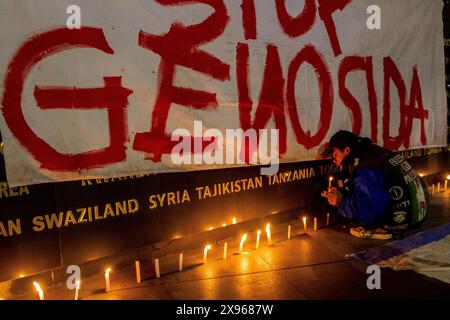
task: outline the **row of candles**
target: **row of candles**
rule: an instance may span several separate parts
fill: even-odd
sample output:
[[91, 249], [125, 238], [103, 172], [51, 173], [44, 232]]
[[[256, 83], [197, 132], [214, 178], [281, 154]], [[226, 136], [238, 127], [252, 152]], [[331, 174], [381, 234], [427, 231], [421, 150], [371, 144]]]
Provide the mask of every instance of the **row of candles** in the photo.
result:
[[[105, 270], [105, 292], [109, 292], [111, 287], [110, 280], [111, 269], [109, 268]], [[248, 236], [246, 232], [241, 238], [239, 248], [239, 254], [247, 254], [249, 253], [244, 251], [244, 244], [247, 240]], [[141, 282], [140, 261], [135, 261], [136, 277], [137, 284]], [[272, 244], [272, 240], [270, 228], [270, 222], [265, 228], [267, 243], [270, 247]], [[208, 258], [208, 253], [212, 248], [212, 246], [208, 244], [203, 248], [203, 261], [206, 265]], [[36, 281], [32, 283], [39, 295], [40, 300], [44, 300], [44, 293], [39, 284]], [[155, 272], [156, 278], [160, 278], [160, 270], [159, 259], [155, 259], [154, 263], [155, 265]], [[255, 250], [260, 247], [261, 230], [257, 230]], [[228, 243], [225, 241], [223, 248], [223, 259], [227, 259], [228, 255]], [[80, 281], [77, 280], [75, 290], [75, 300], [78, 300], [80, 288]], [[178, 270], [183, 271], [183, 253], [179, 253], [179, 263]], [[440, 183], [439, 181], [437, 184], [437, 191], [435, 188], [435, 184], [432, 184], [432, 194], [441, 192]], [[447, 189], [450, 178], [450, 175], [448, 175], [444, 183], [444, 193]], [[303, 216], [303, 224], [304, 232], [307, 232], [307, 218]], [[292, 226], [288, 224], [288, 233], [287, 238], [291, 240], [291, 234]], [[332, 175], [328, 180], [328, 188], [331, 188], [333, 179]], [[314, 230], [317, 231], [317, 217], [314, 217]], [[326, 225], [328, 226], [330, 221], [330, 214], [327, 213]], [[236, 225], [237, 221], [233, 216], [232, 222]], [[423, 177], [423, 174], [419, 175]], [[222, 226], [226, 226], [224, 223]]]
[[[239, 254], [244, 255], [249, 253], [244, 250], [244, 245], [248, 238], [248, 234], [246, 233], [241, 236], [239, 247]], [[267, 243], [268, 247], [272, 245], [271, 225], [268, 223], [265, 229]], [[208, 261], [208, 253], [212, 250], [212, 245], [208, 244], [203, 249], [203, 262], [205, 265]], [[256, 234], [256, 239], [255, 250], [259, 249], [261, 240], [261, 230], [258, 230]], [[160, 270], [159, 259], [155, 259], [155, 270], [156, 278], [160, 278]], [[227, 259], [228, 255], [228, 242], [224, 242], [223, 247], [223, 259]], [[183, 253], [179, 253], [179, 271], [183, 271]], [[305, 233], [308, 228], [307, 221], [307, 217], [302, 217], [303, 225], [303, 229]], [[314, 231], [318, 231], [318, 222], [317, 217], [314, 217], [313, 223]], [[292, 225], [288, 225], [287, 239], [290, 240], [291, 238]], [[326, 225], [328, 226], [330, 222], [330, 215], [331, 214], [327, 213], [327, 219]]]
[[[432, 185], [432, 194], [440, 193], [441, 191], [441, 183], [439, 182], [437, 183], [437, 187], [436, 189], [434, 182]], [[446, 180], [444, 182], [444, 187], [442, 191], [445, 192], [446, 192], [448, 185], [448, 181], [450, 180], [450, 176], [449, 174], [446, 178]]]
[[[111, 281], [110, 276], [111, 272], [111, 268], [107, 268], [104, 273], [105, 283], [105, 292], [111, 292]], [[239, 249], [239, 254], [244, 255], [249, 253], [244, 250], [244, 245], [248, 238], [248, 234], [246, 233], [240, 238]], [[268, 247], [272, 245], [271, 225], [268, 223], [265, 229], [267, 243]], [[34, 281], [33, 284], [39, 296], [39, 300], [44, 300], [44, 292], [38, 282]], [[135, 261], [136, 279], [137, 284], [141, 282], [141, 278], [140, 261]], [[203, 249], [203, 262], [205, 265], [208, 261], [208, 252], [212, 249], [212, 245], [208, 244]], [[154, 262], [156, 279], [161, 277], [160, 268], [159, 259], [155, 259]], [[183, 263], [184, 257], [183, 253], [179, 253], [178, 266], [179, 271], [183, 271]], [[255, 250], [259, 249], [261, 240], [261, 230], [258, 230], [256, 236], [256, 241]], [[77, 279], [75, 289], [75, 300], [79, 299], [80, 286], [81, 282]], [[228, 259], [228, 242], [224, 242], [223, 249], [223, 259]], [[302, 218], [304, 232], [307, 232], [308, 227], [307, 222], [307, 217]], [[291, 238], [292, 225], [288, 225], [287, 239], [290, 240]], [[314, 232], [318, 229], [317, 217], [314, 217]], [[330, 217], [329, 212], [327, 215], [327, 226], [329, 225]]]

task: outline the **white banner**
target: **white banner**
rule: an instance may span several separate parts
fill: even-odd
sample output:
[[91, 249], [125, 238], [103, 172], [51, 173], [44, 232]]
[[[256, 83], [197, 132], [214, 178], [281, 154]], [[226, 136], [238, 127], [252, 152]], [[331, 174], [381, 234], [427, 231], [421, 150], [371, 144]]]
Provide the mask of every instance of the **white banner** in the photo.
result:
[[[280, 162], [294, 162], [315, 159], [320, 148], [338, 129], [346, 129], [371, 138], [377, 143], [393, 150], [446, 145], [447, 109], [446, 105], [441, 0], [304, 0], [81, 0], [75, 1], [55, 0], [0, 0], [0, 96], [2, 100], [0, 126], [3, 141], [8, 182], [11, 186], [98, 177], [114, 177], [137, 174], [197, 170], [234, 166], [232, 162], [218, 161], [218, 157], [235, 150], [226, 134], [226, 129], [278, 129]], [[192, 161], [188, 161], [184, 148], [184, 163], [175, 163], [171, 154], [179, 142], [170, 138], [176, 129], [186, 129], [195, 137], [186, 141], [194, 145]], [[216, 136], [216, 161], [203, 161], [202, 150], [210, 140], [197, 136], [208, 129]]]

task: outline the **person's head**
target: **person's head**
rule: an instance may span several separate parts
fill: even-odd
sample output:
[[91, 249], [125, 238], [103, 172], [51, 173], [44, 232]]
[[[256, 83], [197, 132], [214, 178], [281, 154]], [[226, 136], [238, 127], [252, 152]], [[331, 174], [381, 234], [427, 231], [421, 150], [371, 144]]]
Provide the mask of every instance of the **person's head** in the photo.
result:
[[351, 132], [343, 130], [340, 130], [333, 135], [330, 140], [327, 149], [321, 155], [325, 157], [328, 156], [332, 156], [335, 165], [348, 165], [350, 159], [353, 155], [356, 148], [360, 138]]

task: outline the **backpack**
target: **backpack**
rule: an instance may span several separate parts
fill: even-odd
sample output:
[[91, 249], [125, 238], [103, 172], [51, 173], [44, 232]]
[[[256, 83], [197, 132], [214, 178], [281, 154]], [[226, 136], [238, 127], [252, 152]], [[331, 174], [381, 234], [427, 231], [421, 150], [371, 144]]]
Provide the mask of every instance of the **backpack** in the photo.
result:
[[390, 213], [387, 217], [385, 228], [391, 231], [406, 231], [411, 229], [423, 222], [427, 215], [429, 195], [427, 187], [423, 180], [405, 159], [400, 155], [394, 155], [384, 160], [388, 175], [387, 184], [391, 200], [390, 207]]

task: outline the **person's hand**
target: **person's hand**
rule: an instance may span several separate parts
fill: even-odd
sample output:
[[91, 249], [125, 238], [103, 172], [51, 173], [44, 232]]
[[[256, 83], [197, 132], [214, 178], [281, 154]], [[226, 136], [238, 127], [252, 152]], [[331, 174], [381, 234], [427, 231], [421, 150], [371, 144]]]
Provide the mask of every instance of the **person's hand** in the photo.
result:
[[329, 204], [333, 206], [339, 207], [341, 203], [343, 198], [343, 194], [334, 187], [331, 187], [327, 190], [329, 191], [323, 191], [321, 194], [321, 196], [327, 198]]

